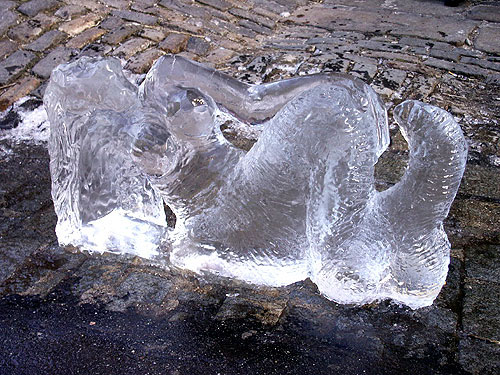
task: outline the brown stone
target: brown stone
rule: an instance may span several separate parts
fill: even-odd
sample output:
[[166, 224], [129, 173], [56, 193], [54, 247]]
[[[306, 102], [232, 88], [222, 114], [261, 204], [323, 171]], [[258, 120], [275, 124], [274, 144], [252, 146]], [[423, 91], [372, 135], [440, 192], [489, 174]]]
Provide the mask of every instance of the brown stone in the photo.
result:
[[154, 61], [155, 61], [165, 53], [158, 49], [153, 48], [137, 54], [133, 56], [127, 64], [125, 68], [135, 73], [140, 74], [147, 72], [151, 67]]
[[80, 49], [96, 40], [101, 36], [106, 33], [106, 31], [98, 28], [94, 27], [84, 31], [67, 42], [66, 46], [70, 48], [76, 48]]
[[76, 35], [89, 28], [94, 26], [100, 19], [99, 15], [92, 13], [88, 14], [70, 21], [66, 22], [59, 26], [59, 30], [64, 32], [72, 36]]
[[121, 58], [128, 59], [132, 56], [141, 51], [149, 47], [152, 41], [142, 38], [134, 38], [127, 41], [114, 50], [113, 55]]
[[0, 95], [0, 111], [4, 111], [11, 105], [18, 100], [24, 97], [34, 90], [40, 85], [41, 81], [33, 76], [29, 76], [17, 81], [15, 85], [10, 88]]
[[159, 44], [159, 48], [169, 53], [179, 53], [185, 49], [188, 41], [189, 37], [188, 35], [176, 33], [171, 33]]

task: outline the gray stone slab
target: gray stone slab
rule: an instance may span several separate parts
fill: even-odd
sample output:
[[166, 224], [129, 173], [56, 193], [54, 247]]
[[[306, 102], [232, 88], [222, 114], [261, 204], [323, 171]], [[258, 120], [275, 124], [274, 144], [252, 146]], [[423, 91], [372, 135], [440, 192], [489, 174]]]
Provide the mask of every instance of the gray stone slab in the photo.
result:
[[26, 46], [26, 49], [39, 52], [43, 52], [53, 45], [62, 41], [68, 36], [65, 33], [58, 30], [52, 30], [47, 32], [31, 43]]
[[9, 40], [1, 40], [0, 43], [0, 60], [3, 59], [9, 55], [17, 50], [18, 50], [18, 45], [15, 43]]
[[472, 64], [477, 65], [486, 69], [494, 70], [496, 71], [500, 71], [500, 62], [491, 61], [489, 60], [471, 57], [465, 56], [463, 56], [460, 61], [467, 64]]
[[32, 17], [43, 11], [56, 7], [58, 4], [58, 0], [31, 0], [20, 5], [17, 10], [21, 13], [30, 17]]
[[131, 11], [123, 10], [117, 10], [112, 12], [113, 15], [129, 21], [136, 22], [140, 24], [150, 25], [154, 25], [158, 22], [158, 18], [154, 16], [148, 14]]
[[0, 34], [4, 34], [9, 28], [10, 27], [16, 24], [17, 19], [17, 15], [12, 12], [8, 10], [0, 12]]
[[474, 46], [478, 49], [486, 52], [496, 54], [500, 54], [500, 26], [487, 25], [479, 29], [479, 34], [474, 42]]
[[198, 6], [194, 6], [190, 5], [178, 0], [161, 0], [159, 4], [160, 5], [166, 8], [180, 12], [186, 15], [189, 15], [195, 17], [199, 17], [203, 18], [209, 16], [209, 14], [206, 9]]
[[222, 11], [226, 11], [230, 9], [233, 5], [230, 3], [224, 0], [195, 0], [198, 2], [202, 4], [211, 6]]
[[500, 4], [495, 4], [491, 3], [489, 4], [482, 4], [472, 7], [467, 16], [467, 17], [471, 19], [488, 21], [495, 22], [500, 22]]
[[455, 17], [436, 17], [418, 14], [400, 13], [395, 13], [389, 10], [379, 9], [375, 12], [370, 10], [354, 9], [346, 7], [332, 8], [316, 6], [317, 7], [301, 8], [294, 12], [289, 20], [299, 24], [315, 25], [332, 31], [345, 30], [380, 34], [389, 33], [396, 36], [411, 36], [420, 37], [424, 35], [426, 38], [464, 44], [467, 37], [480, 22], [471, 20], [462, 20], [458, 23]]
[[5, 59], [4, 61], [0, 62], [0, 68], [5, 69], [8, 73], [7, 79], [3, 78], [1, 84], [5, 83], [14, 77], [27, 67], [37, 57], [33, 53], [25, 51], [18, 50]]
[[196, 37], [190, 37], [187, 42], [186, 50], [193, 53], [201, 56], [206, 54], [208, 51], [210, 47], [210, 43], [208, 42], [204, 39]]
[[271, 29], [275, 27], [275, 22], [265, 17], [260, 16], [250, 11], [238, 8], [233, 8], [229, 10], [230, 13], [238, 17], [246, 19]]
[[69, 61], [72, 56], [74, 55], [74, 51], [71, 49], [60, 47], [51, 52], [44, 58], [35, 65], [32, 70], [35, 74], [43, 78], [49, 78], [54, 68], [63, 63]]

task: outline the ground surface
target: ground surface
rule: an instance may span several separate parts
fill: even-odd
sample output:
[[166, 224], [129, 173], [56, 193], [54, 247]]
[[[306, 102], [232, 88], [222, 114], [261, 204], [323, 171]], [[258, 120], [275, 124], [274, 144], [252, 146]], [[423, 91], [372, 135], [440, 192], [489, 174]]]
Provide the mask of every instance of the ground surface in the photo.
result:
[[[500, 372], [500, 140], [500, 3], [470, 0], [453, 9], [436, 0], [360, 0], [356, 1], [258, 0], [160, 0], [33, 0], [28, 2], [0, 0], [0, 107], [4, 111], [0, 127], [0, 163], [0, 374], [465, 374], [496, 374]], [[38, 106], [49, 74], [56, 65], [82, 55], [113, 55], [122, 59], [128, 70], [143, 74], [162, 53], [178, 53], [212, 65], [246, 81], [257, 83], [317, 72], [347, 72], [365, 79], [382, 95], [390, 110], [403, 99], [414, 98], [445, 108], [458, 118], [470, 145], [469, 160], [462, 185], [445, 224], [453, 249], [447, 284], [433, 306], [415, 311], [386, 302], [363, 307], [341, 306], [323, 299], [308, 280], [282, 289], [258, 289], [224, 279], [204, 279], [140, 259], [113, 255], [90, 255], [58, 247], [54, 232], [56, 219], [51, 200], [46, 146], [12, 140], [10, 128], [20, 126], [18, 112], [9, 110], [11, 103], [31, 93], [36, 98], [23, 105], [29, 109]], [[407, 159], [407, 148], [397, 129], [391, 128], [392, 145], [379, 162], [377, 173], [378, 188], [385, 189], [399, 180]]]

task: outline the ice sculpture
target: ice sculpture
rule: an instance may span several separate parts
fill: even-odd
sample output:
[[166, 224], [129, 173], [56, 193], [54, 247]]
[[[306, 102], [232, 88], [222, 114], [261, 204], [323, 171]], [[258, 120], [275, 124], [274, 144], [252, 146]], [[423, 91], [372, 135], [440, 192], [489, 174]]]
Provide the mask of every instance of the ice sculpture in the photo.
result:
[[[199, 273], [210, 272], [259, 284], [280, 286], [310, 277], [324, 296], [337, 302], [360, 304], [388, 297], [414, 308], [431, 305], [446, 280], [450, 246], [442, 224], [456, 193], [465, 167], [467, 146], [459, 126], [447, 111], [416, 101], [404, 101], [393, 112], [411, 151], [408, 169], [400, 182], [380, 193], [374, 189], [374, 166], [390, 142], [384, 104], [367, 84], [346, 75], [315, 75], [260, 85], [249, 85], [182, 57], [166, 56], [157, 61], [138, 89], [126, 80], [117, 59], [87, 58], [58, 67], [53, 73], [44, 99], [51, 124], [50, 152], [54, 202], [58, 217], [57, 234], [60, 242], [92, 250], [129, 252], [145, 256], [168, 256], [173, 264]], [[228, 123], [245, 128], [262, 127], [262, 133], [250, 152], [239, 150], [225, 139], [219, 127]], [[174, 211], [177, 219], [175, 228], [166, 228], [163, 201]]]

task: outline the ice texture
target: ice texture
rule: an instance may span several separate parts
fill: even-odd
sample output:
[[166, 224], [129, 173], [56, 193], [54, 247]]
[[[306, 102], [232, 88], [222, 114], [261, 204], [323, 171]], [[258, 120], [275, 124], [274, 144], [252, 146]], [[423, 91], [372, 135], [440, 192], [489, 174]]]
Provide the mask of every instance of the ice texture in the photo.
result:
[[[126, 80], [117, 59], [86, 58], [58, 67], [53, 73], [44, 99], [51, 125], [50, 145], [52, 189], [58, 221], [56, 230], [60, 243], [97, 251], [115, 251], [169, 258], [172, 264], [199, 273], [209, 272], [261, 285], [282, 286], [310, 277], [324, 296], [336, 302], [362, 304], [390, 297], [413, 308], [431, 305], [444, 283], [448, 269], [450, 245], [442, 225], [457, 191], [465, 167], [467, 148], [461, 129], [452, 116], [442, 109], [416, 101], [405, 101], [396, 107], [393, 114], [411, 150], [408, 168], [400, 182], [381, 193], [374, 189], [374, 165], [389, 143], [386, 107], [370, 87], [350, 75], [320, 74], [259, 85], [244, 84], [224, 74], [181, 57], [169, 55], [158, 59], [138, 89]], [[237, 148], [225, 139], [220, 129], [227, 124], [237, 130], [260, 136], [249, 152]], [[168, 205], [176, 215], [176, 228], [167, 228], [163, 204]]]

